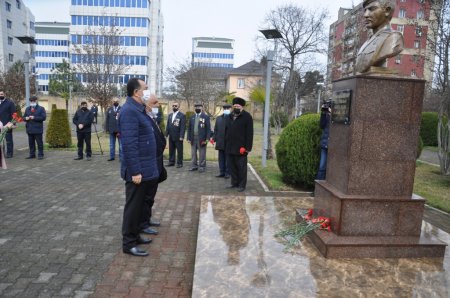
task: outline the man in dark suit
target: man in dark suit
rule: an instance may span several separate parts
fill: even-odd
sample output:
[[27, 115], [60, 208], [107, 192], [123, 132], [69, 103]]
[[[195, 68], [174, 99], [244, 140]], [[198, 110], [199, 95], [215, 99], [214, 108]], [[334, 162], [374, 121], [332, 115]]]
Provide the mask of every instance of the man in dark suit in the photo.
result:
[[28, 135], [29, 151], [29, 156], [25, 159], [31, 159], [36, 158], [36, 142], [38, 147], [38, 159], [42, 160], [44, 156], [43, 149], [44, 149], [43, 142], [43, 123], [46, 119], [46, 112], [44, 108], [37, 104], [37, 97], [33, 95], [30, 99], [30, 106], [26, 108], [23, 118], [26, 122], [26, 131]]
[[229, 164], [231, 175], [231, 185], [227, 188], [238, 188], [239, 193], [245, 191], [247, 180], [247, 155], [252, 150], [253, 140], [253, 120], [250, 114], [244, 110], [245, 100], [239, 97], [235, 97], [233, 100], [233, 112], [227, 121], [225, 136], [225, 151], [229, 158]]
[[96, 105], [94, 102], [93, 106], [92, 106], [90, 111], [91, 111], [94, 117], [94, 119], [93, 123], [97, 123], [98, 109], [97, 103]]
[[113, 104], [113, 106], [109, 108], [108, 109], [106, 113], [105, 129], [108, 134], [109, 132], [110, 138], [110, 158], [107, 160], [110, 161], [115, 160], [115, 150], [116, 140], [117, 140], [119, 147], [119, 158], [121, 155], [121, 149], [119, 136], [118, 131], [118, 116], [122, 107], [119, 105], [119, 101], [118, 99], [114, 99]]
[[[210, 119], [208, 115], [203, 111], [203, 106], [200, 102], [194, 105], [195, 109], [195, 114], [191, 116], [189, 120], [187, 140], [191, 145], [191, 167], [188, 171], [193, 171], [197, 170], [200, 172], [204, 172], [206, 167], [206, 151], [207, 143], [211, 136], [211, 132]], [[199, 159], [197, 162], [197, 150], [199, 154]]]
[[166, 137], [168, 137], [169, 147], [169, 162], [166, 166], [175, 166], [175, 149], [176, 151], [177, 168], [181, 168], [183, 165], [183, 142], [185, 133], [186, 123], [186, 118], [184, 114], [179, 111], [179, 104], [175, 102], [172, 105], [172, 111], [174, 112], [169, 114], [166, 127]]
[[86, 144], [86, 159], [91, 160], [92, 153], [91, 146], [91, 128], [94, 118], [92, 112], [88, 110], [87, 106], [87, 102], [83, 101], [79, 110], [77, 110], [73, 118], [73, 122], [76, 126], [77, 135], [77, 139], [78, 157], [74, 160], [83, 160], [83, 148], [85, 142]]
[[227, 164], [227, 159], [225, 151], [225, 135], [226, 121], [230, 115], [231, 105], [229, 104], [223, 104], [223, 114], [216, 118], [214, 129], [214, 135], [213, 140], [215, 143], [215, 149], [218, 150], [218, 155], [219, 167], [220, 173], [215, 177], [221, 177], [228, 178], [230, 177], [229, 168]]
[[[156, 148], [157, 164], [160, 175], [165, 171], [163, 163], [163, 153], [166, 146], [166, 139], [158, 124], [157, 117], [159, 110], [159, 101], [155, 95], [151, 95], [149, 99], [146, 103], [146, 112], [150, 119], [155, 137], [156, 143]], [[160, 226], [160, 222], [152, 219], [152, 207], [153, 207], [158, 187], [158, 183], [151, 192], [146, 195], [145, 200], [145, 205], [142, 211], [141, 221], [140, 226], [142, 233], [153, 235], [157, 235], [159, 232], [152, 227]], [[159, 182], [161, 182], [161, 176]]]
[[[11, 99], [6, 98], [5, 92], [4, 91], [0, 89], [0, 121], [5, 125], [12, 120], [12, 116], [16, 111], [16, 107], [14, 103]], [[10, 158], [13, 157], [13, 136], [12, 129], [9, 129], [5, 136], [6, 144], [6, 158]]]

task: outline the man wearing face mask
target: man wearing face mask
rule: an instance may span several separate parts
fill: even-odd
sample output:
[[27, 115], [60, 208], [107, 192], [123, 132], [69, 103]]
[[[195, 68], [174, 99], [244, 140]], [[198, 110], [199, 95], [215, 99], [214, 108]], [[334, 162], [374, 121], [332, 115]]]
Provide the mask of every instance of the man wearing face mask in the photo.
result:
[[[201, 173], [205, 171], [206, 165], [206, 152], [207, 142], [209, 141], [211, 134], [210, 118], [207, 114], [203, 112], [203, 106], [200, 102], [194, 105], [195, 109], [195, 114], [190, 118], [189, 123], [188, 129], [187, 140], [191, 145], [191, 167], [188, 171], [195, 171], [197, 170]], [[197, 150], [199, 154], [199, 159], [197, 162]]]
[[169, 114], [166, 126], [166, 137], [168, 137], [169, 149], [169, 161], [167, 166], [175, 166], [175, 160], [176, 158], [177, 168], [181, 168], [183, 165], [183, 141], [185, 133], [186, 121], [185, 113], [184, 115], [179, 109], [179, 103], [175, 102], [172, 105], [172, 111], [174, 112]]
[[[6, 98], [4, 90], [0, 89], [0, 121], [5, 124], [11, 121], [12, 120], [12, 116], [16, 111], [16, 107], [13, 101], [7, 98]], [[13, 136], [12, 129], [9, 129], [5, 136], [6, 146], [6, 158], [12, 158], [13, 156]]]
[[106, 128], [105, 126], [106, 131], [110, 136], [109, 141], [110, 139], [110, 157], [107, 161], [111, 161], [115, 160], [115, 150], [116, 140], [117, 140], [119, 147], [119, 158], [121, 155], [121, 151], [120, 140], [118, 132], [118, 119], [121, 108], [119, 104], [119, 100], [114, 98], [113, 102], [113, 106], [109, 108], [108, 109], [106, 113]]
[[37, 96], [33, 96], [29, 98], [30, 106], [26, 108], [23, 118], [26, 122], [26, 131], [28, 135], [29, 149], [29, 156], [25, 159], [31, 159], [36, 158], [36, 142], [38, 147], [38, 159], [42, 160], [44, 156], [43, 149], [43, 123], [46, 119], [46, 112], [44, 108], [37, 104]]
[[83, 148], [85, 142], [86, 144], [86, 158], [88, 161], [91, 160], [92, 153], [91, 146], [91, 128], [94, 118], [94, 116], [92, 112], [88, 110], [87, 106], [87, 102], [83, 101], [80, 108], [76, 112], [73, 118], [73, 122], [76, 126], [77, 138], [78, 157], [73, 160], [83, 160]]
[[233, 112], [227, 120], [225, 132], [225, 151], [228, 158], [231, 177], [231, 185], [227, 188], [238, 188], [239, 193], [245, 191], [247, 180], [247, 155], [252, 150], [253, 138], [253, 120], [250, 114], [243, 109], [245, 105], [245, 100], [239, 97], [235, 97], [233, 100]]
[[215, 144], [215, 149], [218, 150], [218, 155], [219, 167], [220, 173], [215, 177], [222, 177], [226, 179], [230, 177], [229, 169], [227, 163], [227, 157], [225, 151], [225, 128], [226, 122], [230, 114], [232, 105], [228, 104], [223, 104], [223, 114], [216, 118], [214, 129], [214, 137], [212, 140]]

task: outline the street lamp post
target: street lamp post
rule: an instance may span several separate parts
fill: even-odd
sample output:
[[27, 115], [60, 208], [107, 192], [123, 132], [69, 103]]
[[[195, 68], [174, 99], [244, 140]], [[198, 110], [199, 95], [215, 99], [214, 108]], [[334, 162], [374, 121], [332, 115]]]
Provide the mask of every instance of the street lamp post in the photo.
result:
[[[29, 71], [29, 62], [30, 56], [28, 51], [25, 51], [23, 62], [24, 62], [24, 69], [25, 83], [25, 87], [26, 107], [30, 106], [29, 105], [30, 92]], [[17, 37], [16, 35], [16, 38], [20, 40], [22, 44], [36, 44], [36, 40], [32, 37], [28, 36], [21, 36]]]
[[319, 86], [318, 94], [317, 109], [317, 113], [320, 113], [320, 109], [321, 95], [321, 87], [325, 85], [324, 84], [323, 82], [318, 82], [315, 84]]
[[[268, 51], [267, 56], [267, 68], [265, 92], [264, 120], [263, 127], [263, 139], [262, 162], [262, 167], [266, 167], [266, 163], [268, 150], [269, 128], [270, 106], [270, 100], [271, 80], [273, 61], [276, 51], [277, 45], [275, 40], [274, 51]], [[270, 29], [266, 30], [259, 30], [264, 35], [266, 39], [277, 39], [282, 38], [281, 34], [278, 30], [274, 29]]]

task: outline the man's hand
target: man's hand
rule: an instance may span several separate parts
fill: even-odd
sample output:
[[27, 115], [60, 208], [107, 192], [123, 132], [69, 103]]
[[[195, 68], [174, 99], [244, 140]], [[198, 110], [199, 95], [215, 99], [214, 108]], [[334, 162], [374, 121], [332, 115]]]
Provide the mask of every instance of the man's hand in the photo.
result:
[[10, 129], [13, 127], [13, 123], [9, 122], [4, 126]]
[[142, 179], [142, 175], [141, 174], [137, 174], [139, 175], [132, 176], [132, 182], [135, 184], [139, 185], [141, 183]]
[[27, 121], [31, 118], [27, 116], [28, 117], [25, 117], [26, 122]]
[[33, 120], [34, 118], [34, 116], [29, 116], [29, 118]]
[[183, 138], [178, 139], [181, 141], [183, 141]]
[[83, 124], [79, 124], [78, 127], [80, 130], [83, 129], [84, 125]]

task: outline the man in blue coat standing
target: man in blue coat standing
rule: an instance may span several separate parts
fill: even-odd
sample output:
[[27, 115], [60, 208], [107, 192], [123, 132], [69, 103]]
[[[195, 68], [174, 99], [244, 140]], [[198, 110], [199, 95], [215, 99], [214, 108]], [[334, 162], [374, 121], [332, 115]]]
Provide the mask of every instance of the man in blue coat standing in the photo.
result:
[[[4, 90], [0, 90], [0, 120], [4, 125], [12, 120], [12, 116], [16, 111], [16, 107], [12, 100], [7, 98], [6, 98]], [[13, 157], [13, 138], [12, 129], [10, 129], [6, 134], [5, 138], [6, 142], [6, 158], [10, 158]]]
[[43, 123], [46, 119], [46, 113], [45, 109], [41, 106], [37, 104], [38, 97], [33, 96], [29, 98], [30, 102], [30, 106], [26, 108], [23, 118], [26, 122], [26, 131], [28, 135], [29, 151], [29, 156], [25, 159], [31, 159], [36, 158], [36, 142], [38, 147], [38, 159], [42, 160], [44, 156], [43, 149]]
[[143, 91], [147, 89], [147, 85], [142, 79], [132, 78], [127, 82], [127, 99], [121, 110], [119, 117], [119, 131], [121, 138], [122, 151], [121, 168], [121, 176], [125, 181], [125, 189], [126, 201], [123, 216], [122, 234], [123, 238], [122, 243], [123, 252], [135, 256], [147, 256], [148, 252], [138, 247], [137, 244], [148, 244], [152, 240], [143, 238], [139, 235], [142, 210], [145, 205], [145, 197], [152, 194], [158, 183], [159, 175], [157, 160], [157, 146], [154, 131], [151, 122], [152, 120], [147, 116], [143, 99], [144, 95]]

